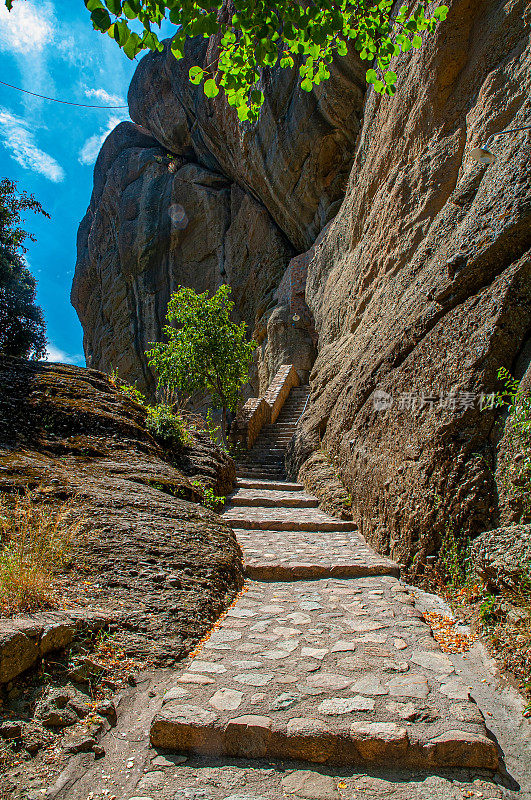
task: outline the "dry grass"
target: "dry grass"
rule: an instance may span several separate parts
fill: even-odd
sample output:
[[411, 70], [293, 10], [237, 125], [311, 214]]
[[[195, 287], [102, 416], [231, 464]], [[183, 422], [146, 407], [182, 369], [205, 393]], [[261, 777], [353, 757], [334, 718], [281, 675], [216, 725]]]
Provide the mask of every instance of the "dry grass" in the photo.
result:
[[38, 493], [28, 492], [22, 495], [0, 495], [0, 614], [7, 615], [17, 612], [29, 612], [58, 605], [59, 601], [53, 586], [55, 576], [63, 570], [68, 559], [71, 543], [78, 533], [82, 520], [74, 514], [74, 501], [65, 502], [58, 506], [38, 501]]

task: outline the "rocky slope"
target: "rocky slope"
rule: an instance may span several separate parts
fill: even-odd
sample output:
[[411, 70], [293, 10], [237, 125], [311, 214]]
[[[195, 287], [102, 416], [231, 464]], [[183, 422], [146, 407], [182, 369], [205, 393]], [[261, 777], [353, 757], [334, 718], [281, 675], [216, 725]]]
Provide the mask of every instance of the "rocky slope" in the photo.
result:
[[118, 613], [121, 620], [117, 642], [126, 654], [160, 664], [173, 663], [193, 646], [231, 600], [241, 583], [241, 553], [231, 530], [216, 515], [197, 504], [198, 494], [190, 479], [199, 479], [213, 486], [217, 493], [231, 491], [234, 475], [234, 463], [201, 436], [190, 446], [171, 453], [163, 450], [144, 428], [145, 412], [116, 389], [102, 373], [69, 366], [22, 362], [5, 358], [0, 361], [0, 492], [19, 492], [29, 487], [45, 503], [54, 505], [72, 497], [82, 526], [73, 544], [70, 569], [61, 582], [67, 604], [85, 604]]
[[[528, 367], [531, 320], [530, 134], [526, 131], [496, 140], [497, 162], [486, 167], [469, 160], [468, 151], [496, 131], [531, 123], [529, 10], [524, 0], [451, 0], [449, 18], [423, 48], [400, 59], [398, 93], [391, 99], [364, 93], [363, 72], [354, 54], [338, 61], [331, 79], [309, 94], [299, 91], [291, 74], [275, 70], [264, 76], [266, 102], [257, 125], [238, 125], [220, 95], [212, 103], [185, 79], [190, 63], [208, 63], [213, 42], [190, 42], [186, 59], [177, 63], [168, 51], [147, 56], [139, 63], [128, 98], [134, 124], [124, 123], [106, 140], [96, 166], [94, 194], [79, 234], [79, 251], [72, 297], [84, 326], [86, 353], [93, 367], [118, 366], [122, 375], [153, 385], [141, 352], [160, 332], [166, 299], [180, 281], [204, 290], [226, 280], [232, 285], [240, 317], [248, 322], [260, 345], [254, 382], [264, 389], [281, 360], [295, 362], [304, 380], [312, 368], [310, 403], [291, 449], [290, 467], [294, 476], [305, 462], [304, 479], [314, 485], [330, 480], [331, 463], [351, 495], [354, 516], [369, 541], [400, 560], [421, 563], [436, 550], [447, 528], [471, 536], [496, 525], [503, 514], [503, 479], [496, 471], [500, 435], [493, 412], [479, 410], [479, 397], [495, 390], [497, 368], [504, 365], [520, 377]], [[374, 409], [375, 391], [388, 409]], [[328, 457], [307, 459], [322, 447]]]

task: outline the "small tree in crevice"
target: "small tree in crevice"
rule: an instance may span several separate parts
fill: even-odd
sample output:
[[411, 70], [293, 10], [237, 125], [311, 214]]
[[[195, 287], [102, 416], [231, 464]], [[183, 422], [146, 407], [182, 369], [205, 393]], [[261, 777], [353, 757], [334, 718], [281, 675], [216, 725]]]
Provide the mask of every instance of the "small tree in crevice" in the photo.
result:
[[199, 294], [189, 287], [180, 287], [170, 298], [166, 318], [168, 323], [163, 329], [168, 341], [156, 343], [146, 354], [150, 364], [159, 375], [158, 387], [168, 390], [176, 390], [188, 397], [196, 393], [206, 393], [210, 396], [213, 407], [222, 410], [222, 433], [225, 440], [227, 424], [227, 411], [236, 411], [241, 389], [248, 379], [249, 369], [257, 343], [246, 339], [246, 324], [233, 322], [230, 316], [234, 303], [229, 300], [230, 287], [224, 284], [210, 298], [208, 292]]

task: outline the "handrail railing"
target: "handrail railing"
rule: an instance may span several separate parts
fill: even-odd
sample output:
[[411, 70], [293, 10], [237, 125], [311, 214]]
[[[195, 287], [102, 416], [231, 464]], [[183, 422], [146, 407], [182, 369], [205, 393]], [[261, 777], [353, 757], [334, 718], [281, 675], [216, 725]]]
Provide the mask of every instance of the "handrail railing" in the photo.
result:
[[299, 422], [305, 412], [306, 409], [309, 401], [310, 395], [310, 391], [309, 389], [308, 393], [303, 409], [297, 420], [296, 424], [297, 426]]

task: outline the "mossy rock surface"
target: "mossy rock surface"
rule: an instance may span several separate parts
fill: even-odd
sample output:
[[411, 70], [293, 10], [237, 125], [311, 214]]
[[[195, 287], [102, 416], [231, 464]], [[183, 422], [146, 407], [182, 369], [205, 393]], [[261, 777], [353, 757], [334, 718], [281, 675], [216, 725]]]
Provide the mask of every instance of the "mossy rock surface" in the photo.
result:
[[191, 648], [232, 599], [242, 582], [241, 552], [232, 532], [217, 515], [198, 505], [199, 493], [191, 481], [199, 479], [219, 494], [229, 493], [234, 479], [234, 463], [206, 437], [198, 433], [191, 445], [167, 451], [145, 429], [145, 409], [122, 394], [103, 373], [71, 366], [2, 358], [0, 362], [0, 493], [34, 489], [41, 502], [57, 504], [73, 497], [83, 522], [79, 538], [75, 541], [67, 574], [59, 577], [66, 599], [125, 613], [126, 622], [119, 632], [121, 644], [129, 654], [167, 665]]

